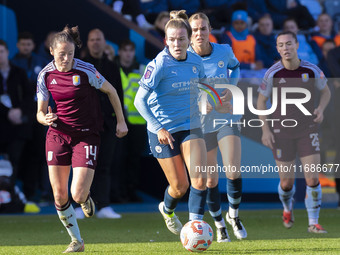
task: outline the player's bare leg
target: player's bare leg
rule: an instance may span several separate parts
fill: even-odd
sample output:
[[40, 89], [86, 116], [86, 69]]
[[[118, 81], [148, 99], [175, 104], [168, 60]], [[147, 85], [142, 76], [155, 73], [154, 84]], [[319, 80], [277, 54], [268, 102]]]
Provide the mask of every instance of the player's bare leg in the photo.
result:
[[95, 211], [95, 207], [94, 203], [89, 194], [94, 175], [94, 169], [82, 167], [76, 167], [74, 168], [73, 169], [73, 176], [71, 186], [71, 192], [73, 199], [75, 202], [80, 204], [85, 216], [87, 217], [91, 217], [94, 215]]

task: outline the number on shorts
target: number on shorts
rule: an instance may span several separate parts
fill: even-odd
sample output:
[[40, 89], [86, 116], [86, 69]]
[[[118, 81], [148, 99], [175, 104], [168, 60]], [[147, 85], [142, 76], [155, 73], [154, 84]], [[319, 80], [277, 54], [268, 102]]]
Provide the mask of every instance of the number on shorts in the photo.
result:
[[94, 160], [96, 160], [96, 158], [97, 146], [87, 145], [83, 147], [86, 149], [86, 159], [90, 159], [89, 158], [90, 155], [93, 156]]
[[311, 133], [310, 136], [311, 140], [312, 138], [312, 143], [311, 143], [313, 147], [315, 147], [316, 152], [317, 151], [320, 151], [319, 144], [318, 133]]

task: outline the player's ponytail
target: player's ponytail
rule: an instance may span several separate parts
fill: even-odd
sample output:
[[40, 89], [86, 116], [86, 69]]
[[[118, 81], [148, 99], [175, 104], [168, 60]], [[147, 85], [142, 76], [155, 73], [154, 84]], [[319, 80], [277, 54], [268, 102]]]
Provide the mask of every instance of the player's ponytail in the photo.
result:
[[192, 34], [192, 30], [190, 25], [188, 21], [188, 17], [185, 10], [181, 10], [177, 11], [171, 11], [170, 14], [170, 19], [166, 25], [165, 28], [165, 33], [167, 33], [167, 29], [170, 28], [184, 28], [187, 30], [189, 41], [190, 39]]
[[82, 46], [82, 43], [80, 39], [80, 35], [79, 33], [78, 26], [72, 27], [70, 28], [67, 24], [62, 31], [57, 33], [54, 37], [51, 43], [50, 47], [55, 48], [57, 43], [66, 42], [70, 42], [72, 43], [79, 48]]

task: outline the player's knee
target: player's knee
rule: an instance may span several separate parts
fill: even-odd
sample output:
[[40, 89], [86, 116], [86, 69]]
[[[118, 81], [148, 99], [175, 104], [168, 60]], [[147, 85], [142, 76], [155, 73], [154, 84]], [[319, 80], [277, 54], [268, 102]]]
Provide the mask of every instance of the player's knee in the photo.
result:
[[68, 195], [67, 191], [65, 192], [64, 192], [60, 190], [61, 191], [54, 191], [54, 199], [56, 204], [61, 207], [67, 203], [68, 201]]
[[174, 187], [173, 188], [174, 196], [177, 198], [183, 197], [186, 193], [186, 192], [189, 187], [189, 183], [187, 182], [183, 183], [181, 183], [177, 185]]
[[287, 192], [291, 190], [292, 190], [294, 183], [286, 182], [281, 182], [281, 187], [283, 191]]
[[75, 202], [79, 204], [82, 203], [84, 203], [86, 201], [88, 194], [85, 194], [78, 192], [74, 193], [72, 193], [72, 197]]
[[195, 179], [197, 178], [191, 180], [191, 185], [192, 183], [193, 188], [200, 190], [205, 190], [207, 186], [207, 179], [203, 178]]
[[213, 188], [217, 186], [218, 184], [218, 178], [208, 178], [207, 181], [207, 185], [206, 183], [207, 188]]
[[316, 187], [319, 183], [319, 179], [317, 178], [308, 178], [310, 179], [306, 179], [306, 185], [310, 187]]

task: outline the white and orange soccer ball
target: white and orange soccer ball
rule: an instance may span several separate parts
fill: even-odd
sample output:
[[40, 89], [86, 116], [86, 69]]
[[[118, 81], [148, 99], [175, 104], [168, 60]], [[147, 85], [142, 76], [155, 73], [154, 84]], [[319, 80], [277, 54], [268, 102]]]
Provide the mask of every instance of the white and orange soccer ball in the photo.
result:
[[183, 227], [180, 234], [180, 237], [183, 247], [189, 251], [194, 252], [202, 252], [208, 249], [211, 244], [213, 240], [213, 231], [209, 224], [202, 220], [194, 220], [186, 223]]

